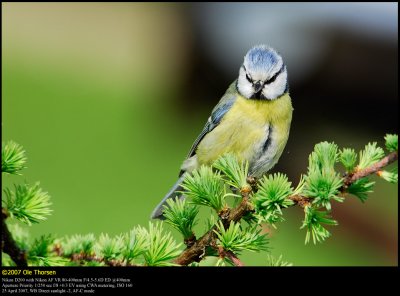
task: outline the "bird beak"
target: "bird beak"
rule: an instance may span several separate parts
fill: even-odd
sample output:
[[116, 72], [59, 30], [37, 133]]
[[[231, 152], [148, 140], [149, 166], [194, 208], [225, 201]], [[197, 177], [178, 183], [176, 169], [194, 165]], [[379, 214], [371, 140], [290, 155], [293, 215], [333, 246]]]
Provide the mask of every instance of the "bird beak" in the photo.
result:
[[253, 84], [255, 92], [256, 93], [258, 93], [261, 89], [262, 91], [263, 85], [260, 81], [259, 81], [257, 81], [257, 82]]

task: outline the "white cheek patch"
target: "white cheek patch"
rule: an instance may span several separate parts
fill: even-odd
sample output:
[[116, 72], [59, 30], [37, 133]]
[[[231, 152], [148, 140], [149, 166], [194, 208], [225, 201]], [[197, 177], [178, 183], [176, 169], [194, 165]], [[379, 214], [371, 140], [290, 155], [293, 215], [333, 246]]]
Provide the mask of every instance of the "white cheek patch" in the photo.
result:
[[245, 72], [241, 69], [238, 80], [238, 89], [239, 93], [247, 98], [249, 98], [254, 94], [254, 90], [252, 84], [247, 80], [245, 76], [246, 76]]
[[285, 68], [284, 71], [280, 74], [278, 76], [274, 82], [265, 85], [262, 91], [262, 93], [267, 99], [271, 100], [275, 99], [283, 94], [286, 88], [287, 80], [287, 73]]

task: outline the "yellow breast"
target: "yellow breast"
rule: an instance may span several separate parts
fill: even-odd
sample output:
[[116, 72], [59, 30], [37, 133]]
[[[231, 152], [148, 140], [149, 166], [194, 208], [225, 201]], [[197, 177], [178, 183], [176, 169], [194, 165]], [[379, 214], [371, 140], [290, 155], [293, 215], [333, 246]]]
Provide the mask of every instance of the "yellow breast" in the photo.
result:
[[[268, 126], [272, 125], [275, 130], [276, 138], [274, 139], [282, 149], [283, 150], [287, 140], [292, 114], [292, 108], [290, 96], [286, 94], [278, 99], [270, 101], [268, 100], [252, 100], [239, 96], [232, 107], [225, 115], [218, 126], [208, 134], [204, 138], [199, 145], [196, 153], [199, 166], [205, 164], [209, 165], [219, 157], [224, 154], [229, 152], [233, 153], [241, 160], [251, 161], [254, 156], [256, 148], [260, 146], [261, 142], [266, 140]], [[279, 145], [280, 141], [284, 145]]]

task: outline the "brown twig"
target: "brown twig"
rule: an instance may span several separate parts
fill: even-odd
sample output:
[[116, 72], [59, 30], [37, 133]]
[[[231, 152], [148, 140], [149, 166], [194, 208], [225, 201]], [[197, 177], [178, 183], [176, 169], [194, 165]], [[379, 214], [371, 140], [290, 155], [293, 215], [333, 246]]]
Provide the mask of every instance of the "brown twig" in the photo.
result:
[[[346, 193], [349, 186], [358, 180], [374, 173], [380, 173], [381, 169], [396, 161], [398, 158], [398, 152], [396, 151], [387, 155], [383, 159], [376, 163], [362, 170], [358, 170], [354, 173], [350, 174], [346, 176], [343, 182], [344, 185], [339, 189], [339, 195], [343, 195]], [[298, 195], [294, 195], [287, 198], [290, 199], [303, 208], [311, 204], [310, 198], [304, 196]]]
[[243, 262], [231, 251], [228, 251], [223, 248], [224, 247], [220, 247], [219, 246], [218, 251], [220, 258], [227, 258], [232, 262], [234, 266], [244, 266]]
[[384, 167], [394, 162], [398, 159], [398, 151], [396, 151], [389, 154], [383, 158], [383, 159], [376, 163], [364, 169], [360, 170], [358, 170], [354, 173], [347, 176], [344, 181], [344, 190], [346, 190], [351, 184], [360, 179], [367, 176], [378, 172]]
[[[72, 261], [77, 263], [81, 266], [85, 261], [90, 262], [94, 262], [103, 263], [107, 266], [137, 266], [134, 264], [129, 263], [124, 260], [120, 260], [114, 259], [107, 260], [98, 256], [94, 254], [86, 254], [82, 252], [80, 253], [75, 253], [70, 256], [66, 257], [68, 258]], [[63, 256], [62, 253], [59, 253], [59, 256]]]
[[190, 247], [183, 251], [179, 257], [173, 261], [177, 264], [182, 265], [187, 265], [193, 262], [200, 262], [206, 253], [206, 248], [212, 244], [216, 239], [216, 235], [214, 231], [218, 227], [214, 226]]
[[17, 266], [21, 266], [23, 267], [28, 266], [27, 263], [27, 257], [26, 252], [20, 249], [17, 245], [8, 229], [7, 225], [5, 221], [8, 216], [9, 216], [7, 210], [3, 208], [2, 209], [2, 225], [1, 244], [1, 248], [2, 252], [7, 253]]
[[242, 200], [238, 207], [231, 210], [229, 213], [228, 219], [224, 220], [223, 222], [225, 227], [229, 227], [229, 226], [232, 221], [234, 222], [238, 222], [242, 217], [250, 212], [254, 211], [254, 207], [253, 206], [249, 201], [251, 190], [249, 191], [241, 192], [242, 196]]
[[196, 238], [193, 232], [192, 231], [192, 235], [189, 237], [184, 239], [184, 243], [187, 247], [191, 247], [196, 241]]
[[311, 204], [310, 199], [310, 198], [300, 195], [294, 195], [287, 198], [291, 200], [296, 204], [302, 207], [303, 208], [310, 205]]
[[84, 252], [76, 253], [66, 256], [63, 252], [62, 246], [59, 244], [55, 244], [53, 247], [53, 252], [55, 252], [57, 256], [69, 259], [73, 262], [78, 263], [76, 264], [82, 265], [86, 262], [94, 262], [103, 263], [108, 266], [137, 266], [137, 265], [130, 263], [129, 263], [125, 260], [119, 260], [113, 259], [107, 260], [103, 258], [98, 256], [94, 253], [93, 252], [89, 254]]
[[[218, 227], [214, 226], [190, 247], [183, 251], [179, 257], [175, 259], [175, 263], [181, 265], [187, 265], [193, 262], [200, 262], [203, 257], [205, 256], [207, 248], [208, 247], [215, 245], [216, 240], [217, 236], [216, 237], [215, 231]], [[229, 211], [228, 214], [225, 210], [223, 213], [224, 219], [222, 219], [224, 227], [229, 227], [231, 221], [237, 222], [238, 221], [249, 212], [254, 210], [252, 205], [249, 201], [249, 195], [251, 192], [251, 190], [247, 190], [242, 192], [242, 200], [238, 207]]]

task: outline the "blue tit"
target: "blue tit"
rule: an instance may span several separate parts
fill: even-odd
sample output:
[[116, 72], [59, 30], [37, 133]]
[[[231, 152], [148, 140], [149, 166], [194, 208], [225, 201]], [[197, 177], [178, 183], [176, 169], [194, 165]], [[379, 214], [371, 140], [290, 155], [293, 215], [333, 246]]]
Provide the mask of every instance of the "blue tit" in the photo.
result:
[[178, 180], [153, 211], [151, 218], [163, 219], [163, 209], [167, 199], [176, 197], [182, 189], [181, 184], [187, 175], [202, 165], [210, 165], [218, 158], [226, 153], [232, 153], [241, 161], [247, 161], [249, 165], [249, 175], [259, 177], [270, 170], [277, 162], [283, 151], [288, 139], [293, 109], [289, 94], [287, 70], [282, 58], [274, 49], [265, 45], [260, 45], [252, 48], [248, 51], [240, 68], [238, 77], [229, 87], [221, 99], [212, 111], [201, 133], [194, 142], [186, 159], [182, 165]]

